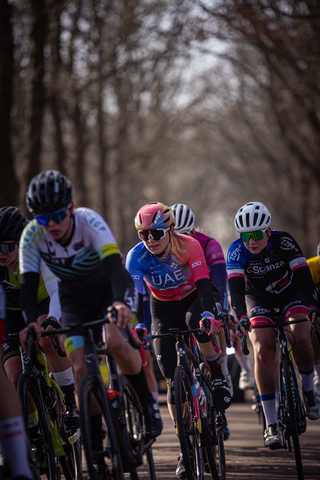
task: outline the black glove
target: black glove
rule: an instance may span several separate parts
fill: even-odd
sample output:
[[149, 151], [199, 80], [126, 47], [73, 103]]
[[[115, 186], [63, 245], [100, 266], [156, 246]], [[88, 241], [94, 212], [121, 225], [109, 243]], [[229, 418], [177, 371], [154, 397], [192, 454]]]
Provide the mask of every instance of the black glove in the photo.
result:
[[242, 333], [241, 330], [242, 327], [245, 328], [246, 331], [249, 331], [251, 326], [250, 321], [248, 317], [249, 316], [243, 315], [240, 319], [239, 323], [238, 323], [235, 328], [235, 332], [236, 334], [239, 330], [241, 334]]
[[320, 310], [313, 306], [311, 307], [309, 307], [307, 315], [312, 322], [312, 318], [314, 312], [315, 313], [315, 317], [320, 317]]

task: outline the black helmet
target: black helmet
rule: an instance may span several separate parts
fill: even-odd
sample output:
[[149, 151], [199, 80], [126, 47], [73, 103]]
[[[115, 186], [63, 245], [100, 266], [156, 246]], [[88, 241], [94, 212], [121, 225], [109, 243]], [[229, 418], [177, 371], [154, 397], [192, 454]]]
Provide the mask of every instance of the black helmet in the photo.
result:
[[35, 176], [30, 182], [26, 195], [26, 203], [28, 210], [35, 215], [40, 214], [50, 213], [68, 206], [73, 196], [73, 189], [69, 180], [57, 170], [48, 170]]
[[28, 221], [24, 216], [19, 208], [12, 206], [6, 206], [1, 208], [0, 209], [0, 242], [10, 241], [11, 240], [15, 241], [19, 241], [22, 232], [24, 228]]

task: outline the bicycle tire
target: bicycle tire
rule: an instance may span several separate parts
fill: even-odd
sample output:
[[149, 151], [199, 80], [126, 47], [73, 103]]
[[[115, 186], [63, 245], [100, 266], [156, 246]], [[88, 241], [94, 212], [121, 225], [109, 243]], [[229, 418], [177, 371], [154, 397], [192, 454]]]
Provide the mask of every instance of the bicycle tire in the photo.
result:
[[[90, 480], [99, 480], [99, 476], [95, 468], [96, 463], [102, 465], [108, 469], [108, 475], [114, 480], [124, 480], [122, 460], [117, 438], [114, 429], [112, 416], [109, 404], [105, 404], [104, 399], [104, 394], [101, 389], [103, 388], [98, 378], [88, 375], [82, 378], [79, 389], [80, 417], [82, 440], [85, 453], [87, 466], [90, 477]], [[94, 452], [92, 445], [91, 418], [91, 408], [93, 404], [101, 410], [102, 414], [103, 429], [105, 432], [105, 438], [103, 444], [103, 451], [98, 452]], [[106, 397], [106, 402], [110, 401]]]
[[[143, 440], [143, 416], [142, 409], [139, 398], [134, 388], [128, 380], [123, 376], [121, 376], [121, 380], [123, 389], [123, 396], [125, 408], [126, 428], [128, 443], [129, 444], [133, 455], [139, 455]], [[131, 480], [144, 479], [155, 480], [156, 476], [152, 450], [151, 443], [150, 446], [146, 445], [146, 449], [143, 450], [142, 461], [141, 465], [139, 466], [130, 473]]]
[[63, 474], [66, 480], [82, 480], [82, 465], [81, 442], [80, 429], [71, 436], [68, 432], [65, 424], [66, 410], [66, 406], [64, 401], [54, 383], [52, 383], [52, 389], [55, 401], [55, 412], [57, 429], [62, 439], [65, 454], [56, 458], [57, 470], [59, 480], [59, 471]]
[[281, 363], [280, 367], [281, 387], [283, 390], [282, 392], [285, 396], [287, 408], [288, 408], [287, 413], [289, 417], [290, 425], [290, 431], [286, 430], [292, 438], [293, 445], [298, 477], [299, 480], [303, 480], [304, 478], [302, 462], [299, 439], [298, 425], [297, 424], [296, 415], [297, 413], [295, 408], [294, 395], [292, 385], [292, 368], [290, 364], [286, 358]]
[[[201, 444], [206, 446], [202, 447], [204, 467], [207, 473], [211, 473], [213, 480], [220, 480], [220, 478], [217, 467], [217, 460], [220, 467], [219, 448], [217, 452], [218, 440], [216, 432], [215, 412], [213, 406], [213, 398], [211, 376], [210, 370], [205, 363], [200, 363], [200, 383], [205, 393], [207, 410], [207, 418], [202, 421], [202, 432], [203, 432]], [[224, 458], [224, 466], [225, 464], [225, 456]]]
[[[224, 438], [224, 434], [223, 429], [218, 435], [218, 450], [217, 454], [219, 462], [219, 476], [220, 480], [225, 480], [226, 476], [226, 462], [225, 455]], [[220, 421], [220, 417], [222, 414], [221, 412], [217, 412], [216, 415], [216, 422], [219, 426]]]
[[[191, 385], [187, 371], [183, 365], [177, 365], [174, 376], [174, 389], [176, 413], [176, 418], [181, 449], [184, 464], [186, 472], [186, 476], [188, 480], [203, 480], [204, 476], [204, 467], [203, 462], [200, 436], [196, 422], [196, 414]], [[189, 419], [185, 422], [186, 418], [186, 411]], [[190, 460], [193, 456], [194, 460]]]
[[78, 480], [82, 479], [82, 462], [81, 447], [81, 443], [82, 442], [78, 441], [74, 443], [76, 444], [71, 445], [71, 451], [65, 455], [57, 458], [61, 464], [62, 470], [66, 480]]
[[[54, 450], [53, 446], [47, 418], [44, 409], [43, 402], [38, 389], [35, 378], [23, 372], [18, 381], [18, 394], [21, 400], [23, 415], [25, 421], [26, 429], [31, 446], [32, 451], [34, 455], [39, 476], [43, 479], [51, 480], [55, 480], [56, 476], [56, 471]], [[34, 425], [28, 425], [28, 416], [30, 412], [35, 414], [37, 421]]]

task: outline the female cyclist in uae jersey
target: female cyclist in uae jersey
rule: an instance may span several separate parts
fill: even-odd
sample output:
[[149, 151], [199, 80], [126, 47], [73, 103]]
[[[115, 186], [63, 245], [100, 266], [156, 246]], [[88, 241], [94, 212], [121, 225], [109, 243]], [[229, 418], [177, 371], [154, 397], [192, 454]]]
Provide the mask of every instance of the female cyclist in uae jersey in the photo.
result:
[[[187, 328], [198, 328], [202, 316], [210, 319], [210, 333], [217, 334], [221, 327], [220, 323], [216, 320], [221, 310], [221, 297], [218, 291], [211, 283], [203, 251], [199, 243], [191, 237], [174, 233], [175, 218], [171, 209], [159, 202], [153, 202], [142, 207], [138, 212], [135, 218], [135, 225], [142, 242], [138, 243], [128, 254], [126, 261], [126, 266], [137, 286], [141, 306], [143, 299], [143, 281], [145, 280], [151, 292], [151, 306], [153, 330], [155, 334], [168, 332], [170, 328], [176, 327], [183, 331]], [[224, 410], [231, 405], [231, 396], [221, 370], [219, 356], [214, 350], [207, 333], [195, 334], [200, 348], [208, 363], [211, 370], [216, 407]], [[169, 411], [174, 423], [174, 397], [172, 387], [176, 362], [175, 338], [159, 338], [154, 341], [155, 354], [160, 370], [168, 385], [167, 398]], [[182, 456], [180, 456], [176, 472], [178, 477], [182, 478], [185, 473]]]

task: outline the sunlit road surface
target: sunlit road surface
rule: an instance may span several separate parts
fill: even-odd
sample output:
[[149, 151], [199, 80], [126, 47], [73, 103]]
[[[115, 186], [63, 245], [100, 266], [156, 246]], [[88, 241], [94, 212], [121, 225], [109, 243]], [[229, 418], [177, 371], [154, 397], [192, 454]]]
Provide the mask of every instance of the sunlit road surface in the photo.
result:
[[[297, 479], [295, 464], [294, 453], [287, 450], [271, 451], [264, 446], [262, 427], [258, 422], [258, 415], [251, 409], [252, 402], [251, 398], [252, 390], [247, 390], [245, 394], [245, 403], [234, 403], [227, 411], [227, 415], [230, 438], [225, 442], [227, 466], [227, 480], [292, 480]], [[164, 423], [164, 428], [163, 432], [154, 445], [153, 452], [157, 475], [157, 480], [176, 479], [175, 472], [179, 450], [179, 443], [165, 404], [165, 396], [161, 394], [161, 412]], [[314, 421], [308, 420], [307, 431], [300, 438], [301, 449], [305, 480], [314, 479], [320, 480], [320, 420]], [[211, 478], [206, 473], [206, 478]]]
[[[227, 467], [227, 480], [297, 480], [295, 465], [294, 453], [287, 450], [271, 451], [264, 446], [262, 427], [258, 422], [257, 414], [252, 410], [251, 389], [245, 392], [245, 402], [233, 404], [227, 411], [227, 415], [230, 437], [225, 443]], [[160, 394], [160, 409], [164, 425], [163, 432], [154, 444], [153, 453], [156, 470], [157, 480], [176, 479], [175, 471], [179, 449], [179, 444], [165, 402], [166, 395]], [[320, 420], [314, 421], [308, 420], [307, 430], [300, 438], [301, 449], [305, 480], [314, 479], [320, 480]], [[86, 480], [86, 465], [83, 461], [84, 476]], [[205, 479], [211, 479], [210, 475], [206, 474]]]

